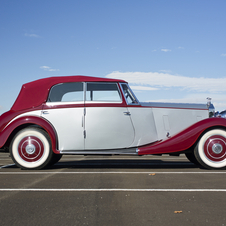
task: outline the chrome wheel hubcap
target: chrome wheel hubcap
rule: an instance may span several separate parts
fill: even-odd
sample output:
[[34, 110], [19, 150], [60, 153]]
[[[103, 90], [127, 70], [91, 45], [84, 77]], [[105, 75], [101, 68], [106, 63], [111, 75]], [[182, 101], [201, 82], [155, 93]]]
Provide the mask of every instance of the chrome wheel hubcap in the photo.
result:
[[212, 150], [215, 154], [220, 154], [223, 150], [223, 148], [221, 144], [217, 143], [215, 143], [214, 145], [213, 143]]
[[28, 144], [25, 149], [27, 154], [29, 154], [30, 155], [35, 153], [36, 149], [34, 145], [32, 144]]

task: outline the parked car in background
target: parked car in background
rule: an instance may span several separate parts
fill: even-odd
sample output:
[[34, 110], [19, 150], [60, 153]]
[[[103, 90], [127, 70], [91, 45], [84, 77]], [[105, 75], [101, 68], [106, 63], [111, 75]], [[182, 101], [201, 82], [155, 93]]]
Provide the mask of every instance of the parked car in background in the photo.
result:
[[221, 169], [226, 167], [226, 121], [222, 116], [214, 117], [214, 108], [210, 101], [206, 104], [191, 104], [157, 103], [140, 102], [130, 88], [127, 82], [122, 80], [82, 76], [64, 76], [40, 79], [23, 85], [15, 102], [10, 110], [0, 116], [0, 149], [8, 150], [15, 164], [22, 169], [40, 169], [57, 163], [63, 155], [90, 155], [120, 154], [127, 155], [157, 155], [162, 154], [179, 155], [183, 152], [191, 162], [206, 168]]

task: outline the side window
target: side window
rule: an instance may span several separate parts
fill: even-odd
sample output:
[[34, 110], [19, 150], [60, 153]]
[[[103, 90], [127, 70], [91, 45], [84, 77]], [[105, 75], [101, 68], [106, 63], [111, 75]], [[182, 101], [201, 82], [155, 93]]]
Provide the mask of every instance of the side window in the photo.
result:
[[135, 96], [132, 92], [127, 84], [121, 84], [121, 86], [123, 90], [124, 95], [127, 102], [127, 104], [137, 104], [139, 103]]
[[113, 102], [121, 102], [121, 96], [118, 87], [119, 86], [115, 83], [87, 83], [86, 96], [86, 101], [94, 101]]
[[48, 102], [71, 102], [80, 101], [84, 101], [83, 83], [62, 83], [56, 85], [51, 88], [48, 99]]

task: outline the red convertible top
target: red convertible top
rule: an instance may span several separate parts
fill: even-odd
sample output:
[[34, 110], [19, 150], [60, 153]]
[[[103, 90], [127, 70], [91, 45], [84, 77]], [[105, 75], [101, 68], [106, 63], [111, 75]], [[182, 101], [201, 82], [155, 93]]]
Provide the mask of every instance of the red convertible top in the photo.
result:
[[51, 88], [53, 86], [60, 83], [73, 82], [126, 82], [123, 80], [104, 78], [93, 77], [83, 76], [60, 76], [58, 77], [52, 77], [40, 79], [23, 85], [22, 86], [21, 90], [16, 100], [11, 109], [11, 110], [16, 111], [23, 110], [40, 106], [42, 103], [46, 102], [48, 95], [49, 91]]

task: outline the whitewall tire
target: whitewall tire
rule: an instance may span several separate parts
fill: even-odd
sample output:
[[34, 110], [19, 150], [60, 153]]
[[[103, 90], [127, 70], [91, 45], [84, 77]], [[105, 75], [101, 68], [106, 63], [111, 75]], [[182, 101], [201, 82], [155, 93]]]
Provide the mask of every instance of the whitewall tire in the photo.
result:
[[201, 165], [206, 168], [213, 169], [221, 169], [226, 167], [226, 131], [225, 131], [221, 129], [214, 129], [205, 133], [201, 138], [195, 149], [194, 153], [196, 158]]
[[18, 132], [14, 137], [11, 143], [10, 148], [10, 153], [13, 160], [15, 164], [19, 167], [23, 169], [41, 169], [48, 165], [52, 158], [53, 154], [51, 147], [51, 142], [49, 137], [47, 133], [41, 129], [33, 127], [28, 127]]

